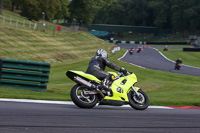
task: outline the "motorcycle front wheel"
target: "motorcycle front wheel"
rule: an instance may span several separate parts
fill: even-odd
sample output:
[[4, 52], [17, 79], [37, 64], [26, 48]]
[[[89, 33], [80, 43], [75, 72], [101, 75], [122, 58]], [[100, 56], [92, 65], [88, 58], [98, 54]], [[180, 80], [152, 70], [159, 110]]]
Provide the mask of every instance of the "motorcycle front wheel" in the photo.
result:
[[149, 105], [149, 100], [147, 95], [140, 89], [139, 91], [138, 89], [138, 92], [139, 96], [136, 95], [134, 91], [131, 91], [128, 93], [129, 103], [131, 107], [137, 110], [145, 110]]
[[75, 105], [76, 105], [81, 108], [92, 108], [96, 105], [98, 101], [98, 97], [95, 95], [91, 95], [85, 94], [85, 90], [86, 92], [87, 90], [88, 89], [82, 86], [76, 85], [71, 89], [70, 97], [71, 95], [71, 98]]

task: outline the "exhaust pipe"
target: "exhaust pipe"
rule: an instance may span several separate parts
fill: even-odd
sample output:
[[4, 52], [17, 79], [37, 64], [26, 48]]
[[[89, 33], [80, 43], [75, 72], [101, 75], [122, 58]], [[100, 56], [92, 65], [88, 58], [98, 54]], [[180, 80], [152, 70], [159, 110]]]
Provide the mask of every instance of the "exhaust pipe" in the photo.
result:
[[[74, 76], [74, 81], [79, 84], [81, 84], [89, 88], [93, 88], [94, 90], [95, 87], [96, 86], [87, 81], [77, 76], [75, 78]], [[105, 97], [103, 93], [97, 88], [96, 87], [97, 92], [104, 98]]]
[[79, 84], [81, 84], [89, 88], [92, 88], [92, 85], [94, 85], [89, 82], [77, 76], [75, 78], [74, 76], [74, 81]]

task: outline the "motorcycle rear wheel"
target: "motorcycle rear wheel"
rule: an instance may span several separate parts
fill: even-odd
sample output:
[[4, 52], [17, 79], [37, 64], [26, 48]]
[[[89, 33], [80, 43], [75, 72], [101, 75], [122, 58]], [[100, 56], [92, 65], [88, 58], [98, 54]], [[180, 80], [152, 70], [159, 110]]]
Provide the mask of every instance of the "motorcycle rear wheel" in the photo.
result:
[[140, 89], [141, 90], [138, 90], [139, 97], [133, 92], [135, 91], [131, 91], [128, 93], [129, 103], [131, 107], [137, 110], [145, 110], [149, 105], [149, 100], [147, 95]]
[[71, 95], [71, 98], [75, 105], [76, 105], [81, 108], [92, 108], [96, 105], [98, 101], [98, 97], [95, 95], [90, 95], [84, 94], [84, 91], [88, 89], [82, 86], [76, 85], [71, 89], [70, 97]]

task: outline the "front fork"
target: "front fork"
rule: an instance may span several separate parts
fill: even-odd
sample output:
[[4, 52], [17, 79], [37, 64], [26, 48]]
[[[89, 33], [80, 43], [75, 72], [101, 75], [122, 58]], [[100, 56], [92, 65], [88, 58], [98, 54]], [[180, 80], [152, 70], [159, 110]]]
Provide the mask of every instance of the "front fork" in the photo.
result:
[[137, 96], [139, 96], [139, 93], [137, 92], [140, 88], [132, 86], [133, 87], [131, 87]]

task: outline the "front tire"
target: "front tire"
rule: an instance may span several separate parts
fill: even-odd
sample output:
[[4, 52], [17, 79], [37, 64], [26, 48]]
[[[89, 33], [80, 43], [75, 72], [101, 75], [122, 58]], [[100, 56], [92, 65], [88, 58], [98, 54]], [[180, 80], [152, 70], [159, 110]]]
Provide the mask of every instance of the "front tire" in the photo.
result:
[[93, 108], [96, 104], [98, 101], [98, 97], [95, 95], [90, 95], [84, 94], [84, 90], [86, 90], [88, 89], [82, 86], [76, 85], [71, 89], [71, 95], [70, 93], [71, 98], [75, 105], [76, 105], [81, 108]]
[[135, 91], [131, 91], [128, 93], [129, 103], [131, 107], [137, 110], [145, 110], [149, 105], [149, 100], [147, 95], [140, 89], [139, 91], [138, 89], [138, 92], [139, 96], [138, 96], [133, 92]]

